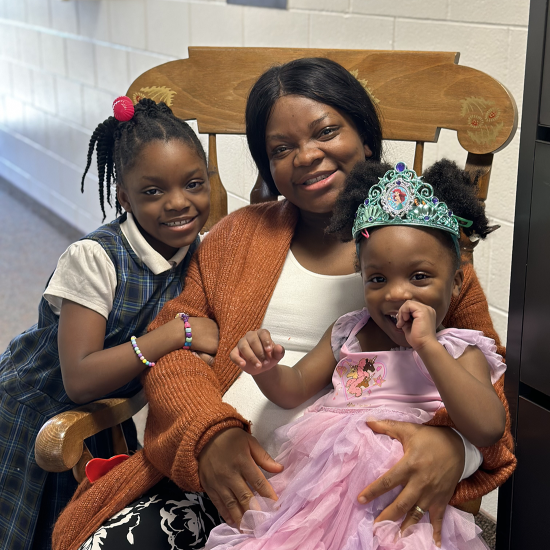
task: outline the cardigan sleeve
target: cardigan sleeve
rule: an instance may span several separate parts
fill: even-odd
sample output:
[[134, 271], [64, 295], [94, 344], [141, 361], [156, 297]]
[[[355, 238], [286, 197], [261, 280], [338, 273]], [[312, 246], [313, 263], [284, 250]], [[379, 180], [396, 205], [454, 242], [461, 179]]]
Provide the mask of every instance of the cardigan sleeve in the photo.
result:
[[[170, 353], [157, 361], [155, 367], [147, 370], [142, 379], [149, 404], [149, 414], [145, 432], [144, 449], [147, 457], [156, 468], [184, 490], [198, 491], [202, 490], [199, 479], [197, 458], [205, 443], [217, 433], [229, 427], [237, 427], [249, 430], [249, 423], [231, 406], [222, 402], [222, 393], [217, 371], [187, 350], [180, 349]], [[205, 239], [192, 259], [187, 275], [185, 288], [181, 295], [167, 302], [148, 330], [152, 330], [173, 319], [177, 313], [184, 312], [192, 316], [216, 318], [210, 307], [203, 278], [206, 274], [200, 270], [201, 262], [208, 262], [213, 242], [219, 249], [219, 243], [224, 241], [224, 223]], [[208, 276], [212, 276], [212, 266], [208, 266]]]
[[222, 401], [222, 397], [241, 371], [231, 361], [228, 354], [247, 331], [260, 328], [268, 303], [278, 281], [293, 234], [297, 218], [297, 209], [283, 201], [249, 206], [232, 213], [216, 224], [205, 238], [194, 257], [188, 271], [185, 289], [179, 297], [167, 303], [152, 325], [151, 329], [169, 321], [179, 312], [185, 312], [193, 316], [207, 316], [216, 321], [219, 327], [219, 341], [218, 352], [211, 368], [186, 350], [177, 350], [160, 359], [154, 368], [145, 373], [144, 382], [150, 406], [144, 446], [147, 457], [155, 466], [183, 489], [200, 490], [197, 458], [204, 447], [212, 437], [227, 427], [235, 426], [250, 430], [250, 424], [230, 405]]
[[[511, 431], [510, 417], [508, 405], [504, 392], [504, 375], [493, 385], [504, 406], [506, 414], [506, 426], [502, 439], [490, 447], [480, 448], [483, 458], [483, 462], [479, 470], [458, 484], [450, 504], [454, 505], [477, 498], [489, 492], [503, 484], [513, 472], [517, 462], [513, 453], [514, 447]], [[452, 300], [449, 311], [443, 323], [447, 327], [464, 328], [482, 331], [484, 335], [495, 340], [497, 347], [497, 352], [504, 357], [506, 353], [493, 326], [489, 313], [488, 304], [476, 274], [471, 263], [464, 266], [464, 281], [459, 297]], [[454, 427], [446, 409], [440, 409], [428, 424], [433, 425]]]

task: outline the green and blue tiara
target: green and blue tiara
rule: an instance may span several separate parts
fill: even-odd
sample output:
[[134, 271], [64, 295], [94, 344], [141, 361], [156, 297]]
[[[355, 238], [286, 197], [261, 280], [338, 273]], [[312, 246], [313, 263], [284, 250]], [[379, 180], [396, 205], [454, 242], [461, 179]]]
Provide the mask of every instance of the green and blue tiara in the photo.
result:
[[391, 225], [401, 225], [427, 227], [443, 230], [451, 233], [457, 243], [460, 236], [460, 226], [470, 227], [472, 222], [455, 216], [448, 206], [434, 195], [432, 186], [417, 176], [414, 170], [408, 169], [404, 162], [398, 162], [393, 169], [388, 171], [377, 184], [370, 188], [368, 196], [358, 208], [352, 231], [353, 238], [357, 240], [360, 235], [368, 236], [368, 230], [365, 235], [364, 231], [372, 227]]

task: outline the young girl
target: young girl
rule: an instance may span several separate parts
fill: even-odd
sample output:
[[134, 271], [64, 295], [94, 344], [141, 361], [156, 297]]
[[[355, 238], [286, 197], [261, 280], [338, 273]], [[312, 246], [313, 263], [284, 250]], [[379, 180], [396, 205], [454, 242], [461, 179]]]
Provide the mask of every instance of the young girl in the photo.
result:
[[[140, 389], [139, 376], [165, 354], [183, 346], [213, 355], [217, 349], [217, 326], [209, 319], [190, 319], [190, 325], [179, 317], [146, 335], [146, 330], [166, 301], [181, 294], [188, 263], [198, 244], [198, 234], [208, 218], [210, 205], [208, 173], [205, 153], [193, 130], [164, 104], [143, 98], [134, 108], [129, 98], [119, 98], [114, 105], [117, 118], [111, 117], [97, 127], [91, 139], [82, 184], [96, 147], [97, 151], [100, 205], [104, 214], [104, 190], [110, 205], [110, 183], [116, 181], [116, 212], [127, 211], [114, 222], [104, 225], [70, 246], [60, 259], [40, 301], [38, 323], [12, 340], [0, 360], [0, 538], [2, 548], [49, 548], [53, 523], [78, 486], [71, 471], [60, 474], [49, 474], [36, 465], [33, 443], [41, 426], [54, 415], [104, 396], [131, 396]], [[109, 458], [113, 453], [109, 434], [101, 434], [86, 441], [93, 456]], [[126, 427], [129, 449], [136, 450], [137, 442], [134, 424], [130, 422]]]
[[[360, 163], [352, 172], [336, 204], [330, 230], [356, 239], [359, 265], [364, 285], [365, 309], [341, 316], [326, 332], [318, 345], [292, 368], [278, 364], [285, 354], [282, 345], [273, 342], [268, 331], [249, 332], [231, 353], [232, 361], [254, 377], [264, 395], [281, 407], [294, 408], [332, 382], [333, 390], [318, 400], [300, 419], [277, 430], [283, 443], [276, 461], [284, 465], [284, 471], [270, 479], [279, 501], [257, 497], [255, 509], [245, 512], [239, 530], [224, 524], [212, 530], [206, 548], [219, 550], [231, 547], [253, 549], [436, 549], [424, 502], [417, 502], [412, 511], [423, 519], [400, 534], [400, 523], [385, 521], [374, 524], [374, 519], [398, 495], [399, 487], [367, 504], [366, 487], [395, 464], [404, 455], [401, 443], [370, 431], [367, 420], [388, 419], [419, 423], [428, 422], [439, 408], [446, 407], [458, 431], [476, 445], [486, 447], [501, 439], [505, 428], [505, 410], [492, 385], [506, 369], [492, 341], [476, 331], [441, 327], [452, 297], [459, 294], [464, 274], [460, 268], [459, 225], [483, 238], [489, 231], [486, 218], [465, 173], [448, 161], [442, 161], [425, 173], [426, 183], [402, 162], [392, 168], [369, 162]], [[446, 549], [486, 548], [471, 516], [448, 506], [442, 531], [442, 547]], [[400, 192], [399, 209], [394, 202], [395, 190]]]

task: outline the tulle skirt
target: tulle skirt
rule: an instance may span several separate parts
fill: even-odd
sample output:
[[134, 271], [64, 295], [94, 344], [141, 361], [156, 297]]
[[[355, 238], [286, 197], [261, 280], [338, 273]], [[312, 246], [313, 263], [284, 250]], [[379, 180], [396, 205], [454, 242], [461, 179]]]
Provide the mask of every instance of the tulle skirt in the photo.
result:
[[[393, 501], [401, 489], [399, 487], [368, 504], [361, 505], [356, 498], [363, 489], [393, 466], [404, 455], [401, 443], [387, 436], [374, 433], [366, 423], [366, 419], [388, 418], [417, 423], [422, 420], [418, 414], [384, 410], [348, 410], [324, 408], [315, 412], [308, 412], [296, 421], [277, 430], [277, 434], [284, 442], [277, 460], [285, 466], [284, 471], [269, 479], [280, 500], [276, 502], [260, 497], [254, 498], [253, 509], [245, 513], [239, 530], [222, 523], [212, 531], [205, 548], [209, 550], [223, 550], [228, 548], [296, 550], [438, 550], [432, 538], [432, 529], [427, 513], [420, 522], [400, 534], [400, 522], [384, 521], [374, 525], [374, 520], [385, 507]], [[488, 548], [479, 536], [481, 531], [475, 524], [473, 516], [448, 506], [442, 529], [442, 550], [484, 550]]]

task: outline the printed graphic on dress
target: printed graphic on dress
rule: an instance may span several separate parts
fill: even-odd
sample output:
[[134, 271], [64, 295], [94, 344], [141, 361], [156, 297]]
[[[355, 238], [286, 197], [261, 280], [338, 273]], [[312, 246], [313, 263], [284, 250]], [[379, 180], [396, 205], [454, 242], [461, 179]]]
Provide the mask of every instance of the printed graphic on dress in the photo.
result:
[[[376, 361], [377, 357], [376, 355], [371, 358], [363, 358], [357, 362], [353, 362], [346, 358], [340, 362], [336, 368], [336, 372], [340, 380], [339, 386], [343, 389], [345, 399], [348, 400], [361, 397], [366, 398], [370, 395], [385, 382], [387, 373], [384, 363]], [[338, 393], [338, 389], [335, 384], [336, 393]]]

